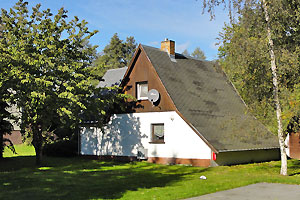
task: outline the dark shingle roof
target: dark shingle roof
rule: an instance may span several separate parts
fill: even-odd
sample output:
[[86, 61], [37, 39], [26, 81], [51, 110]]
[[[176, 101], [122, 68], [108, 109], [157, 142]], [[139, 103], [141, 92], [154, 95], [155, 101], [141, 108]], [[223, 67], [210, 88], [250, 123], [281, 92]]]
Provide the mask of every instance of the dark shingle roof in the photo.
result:
[[108, 87], [115, 86], [119, 86], [127, 69], [127, 67], [122, 67], [124, 68], [111, 69], [106, 72], [103, 77], [104, 81], [99, 82], [99, 85], [98, 83], [97, 88], [102, 87]]
[[259, 149], [278, 148], [278, 141], [275, 135], [270, 132], [257, 120], [253, 116], [247, 112], [247, 108], [233, 86], [219, 66], [215, 62], [199, 60], [188, 58], [180, 54], [176, 54], [176, 62], [171, 61], [168, 54], [156, 48], [143, 45], [142, 46], [157, 72], [160, 78], [177, 108], [180, 113], [186, 118], [211, 145], [220, 152], [225, 151], [231, 151], [255, 149]]

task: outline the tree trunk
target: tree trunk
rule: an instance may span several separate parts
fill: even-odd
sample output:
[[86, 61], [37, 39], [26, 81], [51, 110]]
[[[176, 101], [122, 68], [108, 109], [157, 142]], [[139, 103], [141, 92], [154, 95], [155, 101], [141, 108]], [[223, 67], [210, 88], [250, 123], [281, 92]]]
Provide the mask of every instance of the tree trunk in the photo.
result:
[[267, 23], [267, 35], [269, 46], [269, 51], [271, 59], [271, 67], [273, 79], [274, 91], [274, 98], [276, 106], [276, 112], [278, 127], [278, 136], [280, 148], [281, 156], [281, 170], [280, 174], [283, 175], [287, 175], [287, 159], [286, 150], [284, 142], [284, 135], [283, 131], [282, 122], [281, 105], [279, 99], [279, 90], [278, 83], [277, 70], [275, 57], [274, 50], [274, 46], [273, 41], [271, 37], [271, 29], [269, 19], [269, 15], [266, 0], [262, 0], [265, 17], [265, 19]]
[[36, 155], [36, 165], [39, 166], [41, 165], [42, 159], [42, 150], [43, 144], [42, 133], [38, 126], [37, 126], [35, 127], [34, 127], [32, 131], [33, 131], [33, 145], [35, 149]]
[[35, 147], [36, 157], [36, 166], [40, 166], [41, 165], [42, 157], [42, 145], [40, 144], [35, 145], [37, 146], [33, 146]]

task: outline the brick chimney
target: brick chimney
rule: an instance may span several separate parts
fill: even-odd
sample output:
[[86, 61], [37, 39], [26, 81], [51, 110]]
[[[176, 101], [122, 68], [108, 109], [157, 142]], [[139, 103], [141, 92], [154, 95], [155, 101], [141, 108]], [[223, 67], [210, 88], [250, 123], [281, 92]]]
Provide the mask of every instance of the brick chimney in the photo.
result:
[[170, 40], [169, 41], [167, 37], [165, 40], [161, 42], [161, 50], [167, 52], [168, 52], [169, 55], [171, 55], [175, 56], [175, 41]]

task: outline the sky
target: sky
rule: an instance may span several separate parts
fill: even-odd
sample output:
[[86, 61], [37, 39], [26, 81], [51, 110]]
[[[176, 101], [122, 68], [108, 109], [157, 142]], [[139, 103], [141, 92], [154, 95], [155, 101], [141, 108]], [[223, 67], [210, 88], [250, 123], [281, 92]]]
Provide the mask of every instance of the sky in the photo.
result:
[[[133, 36], [138, 44], [142, 44], [160, 48], [160, 42], [167, 38], [175, 41], [175, 52], [180, 53], [186, 49], [191, 53], [196, 47], [200, 47], [204, 52], [208, 60], [212, 60], [217, 58], [218, 48], [215, 44], [218, 42], [217, 38], [225, 23], [229, 23], [228, 13], [221, 8], [216, 9], [216, 16], [214, 20], [210, 20], [209, 13], [202, 14], [202, 0], [27, 0], [30, 8], [41, 2], [42, 9], [50, 8], [53, 14], [56, 14], [59, 8], [64, 7], [68, 12], [69, 21], [76, 16], [81, 20], [87, 21], [90, 30], [98, 30], [99, 32], [91, 38], [90, 43], [99, 46], [97, 49], [100, 53], [109, 42], [114, 33], [118, 33], [120, 39], [125, 40], [129, 36]], [[18, 0], [0, 0], [0, 7], [9, 10]]]

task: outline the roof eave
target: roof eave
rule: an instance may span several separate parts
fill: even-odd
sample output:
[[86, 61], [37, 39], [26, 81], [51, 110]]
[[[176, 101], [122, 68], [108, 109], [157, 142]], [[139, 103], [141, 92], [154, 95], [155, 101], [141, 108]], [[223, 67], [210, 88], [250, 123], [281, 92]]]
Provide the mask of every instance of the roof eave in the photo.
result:
[[256, 148], [242, 149], [237, 149], [223, 150], [218, 150], [218, 153], [232, 152], [243, 151], [259, 150], [268, 150], [275, 149], [279, 149], [279, 146], [275, 147], [270, 147]]
[[123, 87], [126, 83], [126, 78], [128, 75], [129, 74], [130, 74], [132, 68], [136, 60], [140, 53], [143, 49], [141, 44], [139, 44], [129, 64], [127, 67], [128, 67], [126, 71], [120, 84], [120, 87]]

